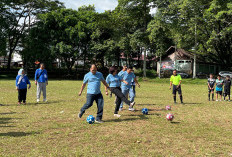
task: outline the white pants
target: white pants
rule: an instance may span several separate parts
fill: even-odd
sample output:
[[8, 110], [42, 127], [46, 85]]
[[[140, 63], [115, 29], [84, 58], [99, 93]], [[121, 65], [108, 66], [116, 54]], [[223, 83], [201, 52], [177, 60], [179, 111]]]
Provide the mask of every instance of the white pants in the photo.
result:
[[46, 83], [41, 83], [37, 82], [37, 99], [40, 99], [41, 91], [43, 92], [43, 100], [46, 100]]

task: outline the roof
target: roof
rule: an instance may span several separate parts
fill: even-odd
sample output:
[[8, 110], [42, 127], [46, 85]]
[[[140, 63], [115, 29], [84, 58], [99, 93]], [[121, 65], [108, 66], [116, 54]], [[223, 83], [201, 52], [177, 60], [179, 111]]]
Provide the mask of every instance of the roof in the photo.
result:
[[[143, 61], [144, 59], [144, 55], [139, 56], [141, 57], [133, 57], [132, 60], [136, 60], [137, 61], [138, 60]], [[156, 57], [155, 56], [153, 57], [152, 58], [147, 56], [146, 61], [151, 61], [152, 59], [152, 61], [156, 60]], [[123, 54], [125, 53], [121, 53], [121, 55], [120, 59], [126, 59], [125, 55]], [[150, 58], [151, 58], [151, 59], [150, 60]]]

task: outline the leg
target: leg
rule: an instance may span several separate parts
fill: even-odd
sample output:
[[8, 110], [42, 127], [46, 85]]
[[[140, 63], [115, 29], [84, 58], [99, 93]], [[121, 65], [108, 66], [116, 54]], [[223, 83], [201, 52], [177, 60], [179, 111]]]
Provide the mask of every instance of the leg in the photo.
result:
[[102, 120], [103, 112], [104, 102], [102, 94], [98, 94], [95, 98], [95, 100], [97, 104], [97, 108], [98, 108], [96, 120]]
[[118, 113], [120, 106], [121, 102], [121, 98], [117, 96], [116, 97], [116, 104], [114, 114], [118, 114]]
[[216, 101], [218, 101], [218, 92], [216, 92]]
[[137, 86], [133, 85], [132, 88], [133, 88], [134, 96], [135, 97], [136, 97], [136, 93], [135, 88]]
[[[122, 89], [122, 92], [125, 97], [128, 98], [128, 96], [129, 90], [127, 89]], [[123, 103], [121, 103], [120, 108], [123, 108]]]
[[181, 87], [179, 87], [178, 90], [178, 95], [179, 93], [181, 103], [183, 103], [183, 99]]
[[177, 86], [173, 85], [173, 89], [172, 93], [173, 95], [174, 103], [176, 103], [176, 87]]
[[41, 85], [42, 87], [41, 83], [38, 82], [37, 85], [37, 99], [40, 99], [41, 91], [41, 87], [42, 89]]
[[117, 98], [120, 98], [121, 102], [120, 103], [123, 101], [124, 102], [128, 105], [130, 105], [131, 102], [129, 101], [121, 91], [120, 88], [115, 88], [112, 90], [112, 94], [113, 92], [116, 96], [116, 105], [117, 103]]
[[22, 94], [20, 93], [22, 93], [20, 88], [19, 90], [18, 88], [18, 102], [21, 103], [22, 101]]
[[46, 101], [46, 83], [43, 83], [43, 101]]
[[131, 89], [130, 87], [129, 92], [130, 102], [134, 102], [135, 95], [132, 87]]
[[208, 95], [208, 99], [210, 102], [210, 97], [211, 91], [209, 88]]
[[23, 100], [22, 98], [24, 104], [25, 102], [26, 104], [26, 101], [27, 89], [24, 89], [23, 92]]
[[224, 102], [225, 100], [227, 95], [228, 94], [224, 93]]
[[93, 104], [94, 99], [94, 95], [90, 94], [87, 94], [87, 100], [85, 104], [83, 106], [80, 111], [81, 116], [85, 113], [85, 109], [86, 110], [92, 106]]
[[212, 99], [214, 102], [214, 91], [212, 89]]

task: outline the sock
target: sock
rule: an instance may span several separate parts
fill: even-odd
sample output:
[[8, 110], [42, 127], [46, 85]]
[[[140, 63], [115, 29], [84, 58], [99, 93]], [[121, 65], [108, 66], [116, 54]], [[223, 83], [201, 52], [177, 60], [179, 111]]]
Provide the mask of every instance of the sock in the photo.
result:
[[208, 95], [208, 99], [210, 100], [210, 92]]
[[214, 92], [212, 95], [212, 101], [214, 98]]
[[183, 98], [181, 94], [180, 98], [181, 102], [183, 102]]
[[174, 100], [175, 103], [176, 101], [176, 96], [173, 96]]

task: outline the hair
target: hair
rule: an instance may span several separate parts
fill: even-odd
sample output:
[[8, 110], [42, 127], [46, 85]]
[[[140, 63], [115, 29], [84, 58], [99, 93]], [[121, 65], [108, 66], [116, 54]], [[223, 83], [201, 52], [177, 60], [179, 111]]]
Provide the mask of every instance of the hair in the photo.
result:
[[176, 71], [177, 72], [176, 68], [175, 70], [174, 68], [173, 72]]
[[218, 77], [221, 77], [220, 73], [219, 75], [218, 73]]
[[213, 74], [211, 73], [209, 74], [213, 76]]
[[227, 74], [226, 78], [230, 78], [229, 74], [228, 76]]
[[109, 73], [112, 74], [118, 69], [114, 66], [113, 66], [109, 68]]
[[132, 69], [133, 71], [133, 66], [128, 66], [128, 69]]
[[45, 66], [45, 64], [44, 63], [40, 63], [40, 67], [41, 65]]

